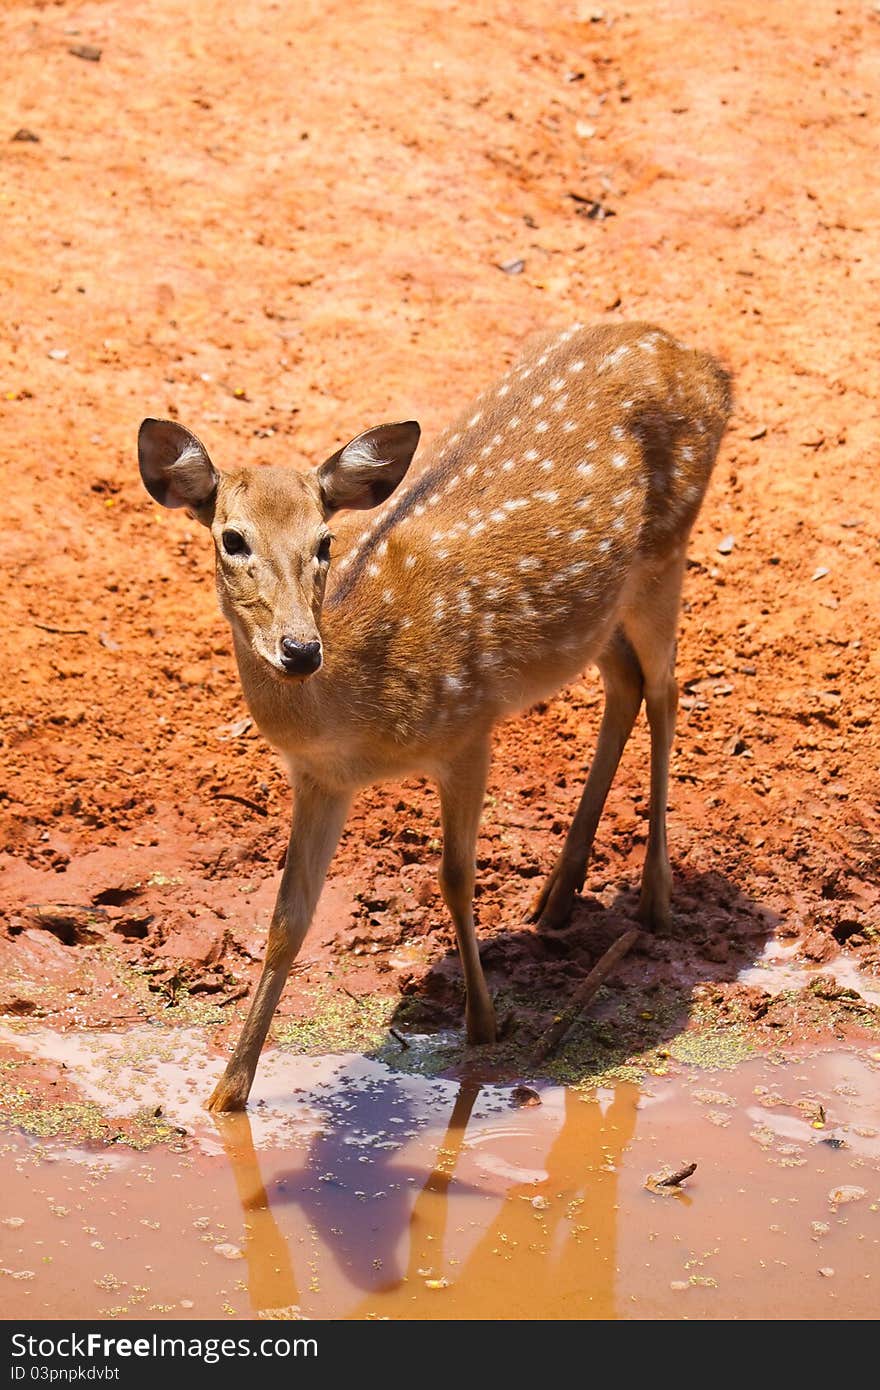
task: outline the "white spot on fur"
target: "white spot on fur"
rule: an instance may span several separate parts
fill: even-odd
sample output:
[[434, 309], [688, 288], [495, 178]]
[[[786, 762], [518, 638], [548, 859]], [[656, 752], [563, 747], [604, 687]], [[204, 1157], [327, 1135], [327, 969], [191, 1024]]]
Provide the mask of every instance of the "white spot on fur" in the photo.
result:
[[409, 554], [405, 557], [404, 566], [407, 569], [413, 569], [417, 563], [417, 556]]
[[379, 575], [380, 571], [380, 567], [374, 562], [369, 564], [367, 572], [370, 577], [375, 577]]
[[527, 507], [529, 503], [528, 499], [524, 498], [515, 498], [506, 500], [503, 505], [506, 510], [512, 512]]
[[478, 424], [482, 417], [482, 412], [478, 411], [470, 419], [468, 423], [469, 427], [473, 427]]
[[391, 604], [394, 602], [395, 596], [391, 589], [385, 589], [382, 596], [383, 602], [387, 604]]
[[589, 477], [593, 474], [594, 466], [591, 462], [583, 461], [576, 466], [576, 472], [583, 477]]
[[518, 570], [524, 573], [530, 571], [541, 568], [541, 562], [536, 557], [530, 556], [523, 556], [517, 563]]
[[629, 459], [628, 455], [622, 452], [615, 452], [612, 456], [611, 462], [614, 467], [618, 469], [623, 469], [629, 463]]
[[579, 359], [569, 364], [568, 371], [572, 373], [579, 373], [585, 368], [585, 362]]
[[521, 422], [520, 417], [516, 416], [512, 416], [507, 424], [507, 429], [514, 429], [518, 427]]
[[507, 395], [511, 389], [509, 383], [501, 386], [497, 393], [497, 397], [503, 397]]
[[555, 504], [559, 498], [559, 493], [554, 490], [536, 490], [532, 495], [535, 499], [546, 502], [548, 504]]
[[541, 420], [535, 426], [535, 432], [539, 434], [545, 433], [549, 428], [548, 422]]
[[598, 550], [603, 554], [608, 552], [611, 548], [611, 542], [609, 539], [605, 538], [598, 543]]
[[562, 390], [565, 384], [564, 379], [559, 376], [550, 382], [550, 389], [555, 392]]
[[539, 408], [543, 403], [545, 398], [542, 394], [538, 394], [531, 399], [531, 406], [535, 409]]
[[508, 458], [502, 465], [502, 470], [506, 472], [513, 471], [514, 467], [514, 461], [512, 458]]
[[586, 530], [582, 529], [577, 529], [569, 532], [569, 537], [572, 542], [577, 543], [583, 540], [587, 534]]
[[607, 370], [616, 365], [628, 355], [630, 350], [627, 345], [620, 345], [605, 356], [599, 365], [598, 370], [603, 371]]
[[469, 464], [464, 470], [465, 477], [469, 478], [473, 477], [477, 470], [476, 464]]
[[569, 420], [564, 423], [562, 428], [565, 433], [570, 433], [575, 431], [577, 427], [575, 420]]
[[547, 472], [552, 471], [554, 464], [553, 459], [548, 457], [543, 460], [540, 466], [543, 471]]

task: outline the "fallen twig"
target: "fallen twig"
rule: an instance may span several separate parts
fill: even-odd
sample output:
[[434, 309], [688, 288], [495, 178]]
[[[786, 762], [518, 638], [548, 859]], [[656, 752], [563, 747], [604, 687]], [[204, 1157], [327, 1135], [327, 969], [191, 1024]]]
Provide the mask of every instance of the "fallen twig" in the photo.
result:
[[555, 1051], [608, 976], [639, 938], [641, 932], [636, 928], [631, 928], [615, 941], [595, 965], [575, 995], [566, 1013], [558, 1017], [537, 1049], [532, 1059], [535, 1064], [543, 1061]]
[[697, 1165], [696, 1161], [684, 1166], [672, 1174], [665, 1178], [657, 1179], [657, 1185], [664, 1187], [677, 1187], [688, 1178], [696, 1171]]
[[247, 798], [231, 793], [215, 792], [212, 798], [235, 802], [249, 808], [264, 817], [268, 816], [268, 810], [251, 800]]
[[34, 621], [33, 626], [48, 633], [62, 635], [90, 635], [87, 629], [76, 629], [60, 627], [46, 624], [40, 622]]
[[656, 1195], [666, 1197], [676, 1195], [680, 1192], [682, 1183], [696, 1172], [697, 1163], [693, 1162], [668, 1175], [650, 1174], [646, 1177], [644, 1185], [646, 1189]]
[[390, 1034], [398, 1041], [403, 1048], [408, 1050], [410, 1048], [410, 1044], [407, 1039], [391, 1026], [389, 1029]]

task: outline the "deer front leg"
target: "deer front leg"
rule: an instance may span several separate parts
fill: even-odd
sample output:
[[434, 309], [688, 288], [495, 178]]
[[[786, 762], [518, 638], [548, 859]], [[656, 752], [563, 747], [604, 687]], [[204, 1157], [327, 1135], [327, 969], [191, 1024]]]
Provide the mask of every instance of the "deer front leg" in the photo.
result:
[[287, 858], [270, 926], [267, 951], [262, 974], [241, 1035], [225, 1071], [207, 1103], [211, 1111], [226, 1112], [245, 1109], [264, 1042], [290, 970], [308, 930], [351, 800], [348, 793], [330, 792], [306, 778], [296, 778], [294, 785], [294, 814]]
[[482, 808], [489, 757], [488, 740], [482, 737], [478, 743], [469, 745], [447, 768], [439, 780], [442, 818], [443, 849], [440, 873], [440, 887], [454, 923], [466, 988], [466, 1024], [468, 1041], [474, 1043], [494, 1042], [496, 1035], [494, 1007], [485, 982], [475, 934], [473, 911], [476, 840]]

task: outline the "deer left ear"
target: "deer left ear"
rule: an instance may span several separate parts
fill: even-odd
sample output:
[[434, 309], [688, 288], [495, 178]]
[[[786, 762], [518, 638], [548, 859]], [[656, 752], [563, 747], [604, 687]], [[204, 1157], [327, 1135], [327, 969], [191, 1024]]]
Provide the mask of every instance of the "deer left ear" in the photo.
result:
[[370, 509], [380, 504], [394, 491], [408, 470], [420, 438], [420, 427], [415, 420], [379, 426], [362, 433], [323, 463], [315, 472], [326, 517], [342, 509]]

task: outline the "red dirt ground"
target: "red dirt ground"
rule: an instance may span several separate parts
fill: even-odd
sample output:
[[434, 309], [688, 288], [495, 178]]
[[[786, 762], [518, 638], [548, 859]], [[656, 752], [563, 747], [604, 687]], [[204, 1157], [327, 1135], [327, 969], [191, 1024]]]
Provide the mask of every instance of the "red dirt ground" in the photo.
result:
[[[208, 540], [195, 524], [152, 505], [137, 478], [134, 439], [142, 415], [177, 415], [204, 438], [219, 463], [313, 464], [369, 423], [416, 415], [429, 437], [539, 329], [572, 320], [651, 319], [722, 357], [735, 373], [738, 405], [692, 545], [678, 663], [684, 694], [669, 802], [677, 926], [629, 959], [621, 978], [727, 988], [775, 930], [813, 964], [846, 955], [878, 974], [878, 437], [876, 413], [880, 238], [876, 143], [880, 10], [866, 3], [717, 7], [677, 0], [666, 3], [362, 4], [133, 0], [78, 4], [2, 5], [0, 454], [5, 480], [2, 730], [2, 1011], [57, 1023], [121, 1021], [132, 1013], [116, 959], [156, 965], [155, 982], [172, 993], [181, 979], [233, 1003], [254, 979], [286, 833], [289, 793], [275, 757], [246, 725], [227, 629], [215, 608]], [[522, 927], [524, 910], [573, 813], [599, 721], [601, 687], [592, 675], [500, 732], [480, 848], [479, 923], [492, 986], [551, 987], [564, 999], [632, 909], [646, 834], [646, 735], [640, 724], [610, 799], [585, 897], [569, 930], [542, 938]], [[374, 788], [359, 799], [285, 1009], [296, 1009], [299, 989], [345, 967], [347, 988], [426, 991], [454, 1018], [452, 934], [436, 889], [437, 806], [430, 788]], [[72, 52], [82, 44], [101, 49], [98, 62]]]

